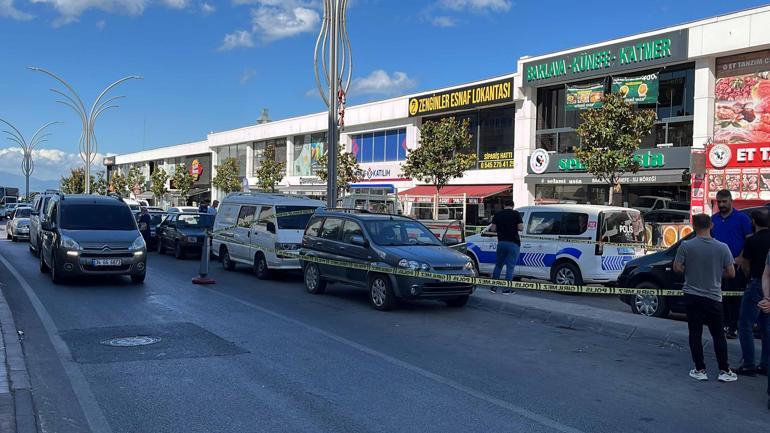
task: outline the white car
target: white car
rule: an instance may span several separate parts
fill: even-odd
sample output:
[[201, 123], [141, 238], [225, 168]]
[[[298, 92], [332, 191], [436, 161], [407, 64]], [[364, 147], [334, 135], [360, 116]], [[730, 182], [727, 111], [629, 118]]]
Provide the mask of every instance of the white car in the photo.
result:
[[272, 269], [300, 269], [300, 263], [297, 257], [286, 257], [277, 253], [285, 250], [298, 252], [307, 223], [317, 208], [325, 206], [324, 202], [295, 195], [241, 192], [230, 194], [222, 200], [216, 216], [212, 241], [212, 253], [219, 258], [226, 270], [233, 270], [238, 263], [251, 266], [259, 279], [268, 278]]
[[29, 240], [30, 234], [30, 218], [32, 210], [30, 207], [17, 207], [9, 217], [10, 219], [6, 226], [7, 239], [11, 240], [15, 242], [18, 240]]
[[172, 207], [168, 208], [167, 212], [170, 213], [198, 213], [198, 207], [188, 206], [180, 206], [176, 207]]
[[[629, 208], [587, 205], [558, 204], [522, 207], [518, 209], [524, 222], [524, 231], [520, 233], [521, 239], [520, 255], [515, 270], [515, 276], [553, 281], [557, 284], [576, 285], [587, 283], [614, 283], [627, 262], [645, 254], [644, 241], [645, 231], [640, 212]], [[467, 253], [474, 261], [480, 273], [491, 274], [495, 266], [497, 239], [493, 233], [482, 233], [467, 237]], [[629, 246], [604, 245], [600, 242], [634, 244]]]

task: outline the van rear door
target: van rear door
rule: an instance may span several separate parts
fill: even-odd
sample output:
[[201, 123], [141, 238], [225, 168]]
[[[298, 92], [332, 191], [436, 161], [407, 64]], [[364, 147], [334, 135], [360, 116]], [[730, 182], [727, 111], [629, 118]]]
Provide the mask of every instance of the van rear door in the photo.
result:
[[645, 230], [640, 212], [633, 209], [619, 209], [601, 212], [597, 240], [603, 243], [612, 243], [633, 244], [620, 246], [614, 245], [601, 245], [596, 248], [597, 255], [601, 255], [601, 270], [612, 276], [611, 281], [614, 281], [624, 268], [626, 263], [637, 257], [644, 255], [644, 244]]

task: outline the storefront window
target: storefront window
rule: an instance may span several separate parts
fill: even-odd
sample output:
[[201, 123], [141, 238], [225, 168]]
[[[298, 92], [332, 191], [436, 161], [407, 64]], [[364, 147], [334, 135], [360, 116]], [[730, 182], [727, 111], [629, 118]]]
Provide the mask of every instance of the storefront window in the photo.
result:
[[294, 136], [294, 151], [293, 172], [295, 176], [312, 176], [316, 174], [319, 167], [319, 160], [325, 154], [326, 140], [326, 133], [314, 134], [310, 136]]
[[539, 204], [558, 203], [597, 204], [601, 205], [608, 203], [608, 187], [599, 185], [536, 185], [535, 192], [535, 202]]
[[222, 164], [227, 158], [235, 158], [238, 163], [238, 175], [242, 177], [246, 175], [247, 146], [250, 144], [242, 144], [223, 146], [216, 148], [217, 158], [218, 164]]
[[356, 160], [360, 163], [399, 161], [406, 159], [406, 128], [351, 135], [352, 147], [352, 151], [356, 157]]
[[[252, 143], [253, 153], [253, 175], [255, 176], [264, 159], [264, 153], [267, 146], [272, 144], [275, 148], [275, 161], [285, 163], [287, 159], [286, 151], [287, 147], [286, 139], [284, 138], [276, 139]], [[283, 175], [285, 175], [286, 169], [284, 165]]]

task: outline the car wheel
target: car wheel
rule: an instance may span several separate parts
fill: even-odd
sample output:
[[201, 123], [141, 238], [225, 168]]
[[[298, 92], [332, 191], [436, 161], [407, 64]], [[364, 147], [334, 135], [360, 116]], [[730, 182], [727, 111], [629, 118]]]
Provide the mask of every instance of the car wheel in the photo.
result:
[[446, 299], [444, 301], [448, 307], [455, 308], [460, 308], [465, 306], [469, 300], [470, 296], [468, 295], [465, 295], [456, 297], [452, 298]]
[[369, 296], [370, 304], [376, 309], [382, 311], [387, 311], [393, 308], [395, 301], [393, 291], [389, 279], [384, 275], [378, 274], [370, 277], [369, 283]]
[[220, 251], [220, 255], [222, 259], [222, 264], [224, 269], [230, 271], [234, 270], [235, 268], [235, 262], [232, 261], [229, 255], [229, 253], [226, 247], [223, 247], [221, 253]]
[[175, 258], [179, 260], [184, 258], [184, 251], [181, 244], [177, 241], [174, 245], [174, 254]]
[[268, 279], [270, 275], [270, 271], [265, 257], [263, 253], [259, 252], [255, 256], [253, 268], [254, 268], [254, 272], [258, 279], [263, 280]]
[[475, 271], [477, 276], [481, 275], [480, 272], [480, 270], [478, 262], [476, 258], [473, 254], [469, 253], [467, 255], [471, 260]]
[[50, 270], [51, 278], [53, 284], [60, 284], [63, 282], [63, 278], [59, 270], [55, 261], [55, 255], [53, 254], [52, 253]]
[[316, 263], [308, 263], [304, 269], [304, 279], [307, 291], [312, 294], [322, 294], [326, 291], [327, 282], [321, 278], [320, 270]]
[[582, 275], [579, 268], [571, 262], [561, 262], [552, 269], [551, 276], [551, 280], [554, 284], [565, 285], [583, 285]]
[[[630, 302], [632, 313], [650, 317], [667, 317], [669, 313], [669, 306], [666, 298], [658, 295], [648, 295], [639, 294], [630, 296]], [[652, 282], [646, 281], [637, 284], [636, 287], [643, 289], [659, 289], [658, 285]]]
[[146, 272], [141, 274], [133, 274], [130, 276], [132, 284], [142, 284], [145, 280], [146, 276]]
[[163, 255], [165, 254], [165, 250], [162, 241], [159, 239], [158, 238], [157, 245], [157, 252], [159, 255]]
[[42, 250], [39, 250], [38, 254], [39, 256], [39, 269], [41, 273], [46, 273], [49, 271], [49, 267], [47, 266], [45, 262], [44, 257]]

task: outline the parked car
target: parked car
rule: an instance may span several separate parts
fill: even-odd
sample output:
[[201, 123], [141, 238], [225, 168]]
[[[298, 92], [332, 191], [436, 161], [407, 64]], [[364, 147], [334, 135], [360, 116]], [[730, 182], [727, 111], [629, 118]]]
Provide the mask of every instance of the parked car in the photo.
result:
[[197, 207], [189, 206], [178, 206], [176, 207], [172, 207], [168, 208], [167, 212], [170, 213], [195, 213], [199, 212]]
[[18, 240], [28, 240], [29, 236], [31, 208], [26, 206], [24, 207], [16, 207], [13, 213], [10, 217], [10, 220], [6, 226], [7, 239], [11, 240], [15, 242]]
[[683, 202], [678, 202], [666, 197], [650, 196], [639, 196], [635, 205], [632, 207], [643, 212], [647, 212], [660, 209], [666, 209], [685, 210], [689, 211], [690, 207], [689, 203]]
[[653, 224], [658, 223], [685, 223], [690, 221], [690, 212], [687, 210], [665, 209], [661, 209], [648, 212], [643, 214], [644, 222]]
[[431, 231], [418, 221], [407, 217], [363, 212], [332, 210], [319, 210], [310, 220], [304, 234], [299, 257], [303, 267], [304, 279], [307, 291], [313, 294], [324, 293], [328, 282], [338, 282], [369, 289], [369, 303], [377, 310], [388, 310], [394, 307], [398, 299], [441, 299], [450, 307], [461, 307], [465, 305], [474, 289], [472, 284], [385, 273], [358, 267], [354, 268], [314, 262], [311, 258], [327, 259], [359, 265], [374, 265], [400, 269], [418, 270], [449, 275], [476, 276], [472, 261], [463, 254], [442, 244]]
[[147, 206], [146, 209], [150, 212], [165, 212], [161, 207], [149, 206]]
[[32, 203], [32, 210], [30, 218], [30, 226], [29, 249], [34, 255], [38, 255], [41, 247], [41, 239], [40, 235], [41, 229], [41, 223], [40, 225], [41, 216], [45, 214], [52, 197], [58, 194], [58, 191], [53, 190], [49, 190], [35, 196]]
[[[553, 204], [518, 208], [524, 222], [519, 259], [515, 271], [516, 276], [547, 280], [557, 284], [576, 285], [587, 283], [614, 283], [626, 263], [644, 254], [643, 244], [645, 231], [639, 211], [627, 208], [591, 205]], [[494, 268], [496, 256], [497, 239], [494, 233], [484, 232], [467, 237], [468, 254], [472, 259], [480, 273], [491, 274]], [[600, 245], [599, 241], [617, 243], [638, 243], [640, 246], [624, 246]], [[585, 243], [573, 242], [581, 240], [590, 241]]]
[[212, 246], [212, 253], [221, 260], [225, 270], [233, 270], [237, 264], [252, 266], [257, 277], [262, 279], [269, 278], [271, 270], [301, 269], [299, 261], [296, 257], [279, 256], [276, 251], [283, 250], [298, 251], [307, 222], [317, 209], [324, 206], [324, 202], [294, 195], [240, 192], [231, 194], [223, 199], [216, 216]]
[[211, 230], [214, 224], [214, 215], [195, 213], [177, 213], [171, 214], [158, 226], [157, 248], [158, 254], [163, 254], [170, 249], [174, 252], [174, 256], [178, 259], [182, 259], [188, 253], [193, 253], [200, 254], [204, 243], [206, 230]]
[[133, 214], [136, 215], [140, 213], [141, 207], [139, 202], [135, 200], [127, 198], [122, 199], [126, 205], [127, 204]]
[[[666, 250], [656, 252], [628, 262], [618, 279], [618, 287], [682, 290], [684, 282], [684, 276], [673, 272], [673, 262], [679, 247], [682, 241], [692, 239], [696, 234], [691, 233]], [[655, 317], [667, 317], [670, 312], [685, 313], [685, 308], [682, 296], [633, 295], [620, 295], [621, 300], [630, 306], [633, 313]], [[762, 207], [754, 207], [740, 210], [748, 215], [753, 211]], [[765, 206], [770, 210], [770, 204]]]
[[7, 203], [1, 207], [0, 208], [0, 220], [5, 219], [10, 217], [13, 211], [18, 205], [19, 204], [15, 202], [13, 203]]
[[108, 196], [88, 195], [55, 195], [51, 199], [45, 215], [41, 217], [41, 230], [40, 272], [50, 272], [52, 280], [56, 285], [68, 277], [79, 277], [95, 275], [129, 275], [134, 283], [141, 283], [145, 280], [147, 256], [145, 242], [139, 231], [130, 209], [121, 199]]

